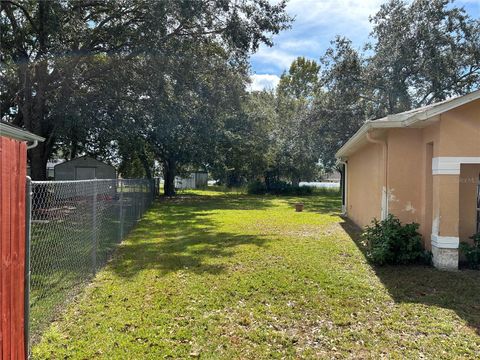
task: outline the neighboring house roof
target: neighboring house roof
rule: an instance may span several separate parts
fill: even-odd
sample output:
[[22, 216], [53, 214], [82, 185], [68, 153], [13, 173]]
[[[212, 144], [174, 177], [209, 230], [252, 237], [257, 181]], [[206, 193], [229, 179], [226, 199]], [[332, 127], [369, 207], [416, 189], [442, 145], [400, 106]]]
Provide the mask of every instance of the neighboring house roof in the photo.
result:
[[0, 121], [0, 135], [3, 136], [22, 141], [30, 141], [34, 142], [37, 141], [42, 142], [45, 140], [44, 138], [34, 134], [19, 127], [6, 122]]
[[427, 126], [433, 122], [438, 120], [436, 116], [473, 101], [480, 99], [480, 89], [466, 95], [453, 98], [423, 107], [392, 115], [389, 115], [383, 118], [365, 122], [362, 126], [336, 153], [336, 158], [340, 159], [350, 155], [357, 149], [367, 142], [366, 135], [371, 129], [401, 128], [405, 127], [420, 128]]

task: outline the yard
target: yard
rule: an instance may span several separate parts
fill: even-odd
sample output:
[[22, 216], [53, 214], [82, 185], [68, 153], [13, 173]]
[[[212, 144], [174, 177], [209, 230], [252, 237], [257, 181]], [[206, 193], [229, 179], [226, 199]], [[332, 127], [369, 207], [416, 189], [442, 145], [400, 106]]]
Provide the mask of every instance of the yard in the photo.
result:
[[448, 273], [425, 267], [373, 267], [367, 263], [359, 246], [357, 229], [339, 217], [340, 200], [337, 195], [327, 193], [304, 198], [304, 213], [295, 213], [292, 205], [300, 199], [291, 197], [256, 197], [233, 193], [198, 191], [185, 194], [175, 199], [157, 202], [117, 251], [115, 258], [71, 305], [63, 316], [48, 329], [42, 340], [33, 350], [34, 358], [110, 359], [119, 358], [240, 358], [245, 359], [278, 358], [476, 358], [480, 358], [480, 277], [478, 272], [466, 271]]

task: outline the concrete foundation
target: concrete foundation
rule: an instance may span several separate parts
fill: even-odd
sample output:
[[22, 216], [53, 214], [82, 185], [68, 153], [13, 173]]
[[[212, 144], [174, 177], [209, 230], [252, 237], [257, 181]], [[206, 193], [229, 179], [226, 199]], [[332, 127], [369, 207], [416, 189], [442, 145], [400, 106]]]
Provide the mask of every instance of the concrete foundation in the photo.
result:
[[433, 262], [434, 266], [439, 269], [444, 270], [450, 270], [448, 271], [458, 270], [458, 266], [459, 258], [458, 249], [444, 248], [440, 248], [432, 245]]

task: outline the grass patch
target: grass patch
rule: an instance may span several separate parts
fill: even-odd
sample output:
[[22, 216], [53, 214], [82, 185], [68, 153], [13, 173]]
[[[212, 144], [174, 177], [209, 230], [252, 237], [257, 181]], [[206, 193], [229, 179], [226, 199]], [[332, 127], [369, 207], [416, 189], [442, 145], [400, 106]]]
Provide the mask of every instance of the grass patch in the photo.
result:
[[[59, 313], [61, 313], [67, 303], [83, 290], [84, 286], [92, 280], [94, 272], [104, 266], [111, 256], [120, 241], [120, 204], [118, 199], [113, 198], [99, 199], [97, 203], [96, 244], [94, 242], [94, 229], [91, 199], [65, 199], [41, 208], [35, 205], [32, 215], [30, 268], [31, 275], [30, 279], [29, 318], [30, 342], [35, 344], [44, 330]], [[126, 234], [136, 224], [136, 220], [143, 209], [140, 200], [148, 201], [143, 198], [141, 193], [124, 188], [122, 217], [123, 221], [123, 233]]]
[[[476, 358], [480, 357], [480, 338], [477, 331], [480, 320], [480, 279], [476, 271], [449, 273], [422, 266], [376, 268], [369, 265], [357, 243], [358, 229], [339, 217], [340, 200], [337, 194], [319, 194], [302, 198], [298, 197], [249, 196], [243, 194], [206, 191], [185, 191], [180, 197], [157, 202], [118, 250], [113, 261], [99, 273], [81, 297], [71, 305], [62, 318], [50, 327], [33, 351], [34, 358], [101, 358], [231, 358], [252, 359], [275, 358]], [[299, 201], [305, 203], [305, 211], [297, 214], [292, 206]]]

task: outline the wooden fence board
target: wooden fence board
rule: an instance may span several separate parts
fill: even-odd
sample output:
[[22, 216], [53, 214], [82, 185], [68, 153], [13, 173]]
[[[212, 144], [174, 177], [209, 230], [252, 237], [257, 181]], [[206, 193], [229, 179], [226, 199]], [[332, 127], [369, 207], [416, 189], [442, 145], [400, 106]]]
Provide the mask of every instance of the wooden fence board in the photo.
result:
[[25, 245], [25, 187], [26, 165], [26, 144], [15, 140], [0, 137], [0, 233], [1, 237], [0, 254], [0, 309], [1, 313], [0, 336], [1, 359], [25, 359], [24, 334], [24, 305]]

